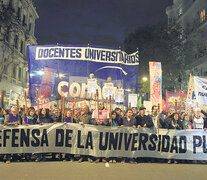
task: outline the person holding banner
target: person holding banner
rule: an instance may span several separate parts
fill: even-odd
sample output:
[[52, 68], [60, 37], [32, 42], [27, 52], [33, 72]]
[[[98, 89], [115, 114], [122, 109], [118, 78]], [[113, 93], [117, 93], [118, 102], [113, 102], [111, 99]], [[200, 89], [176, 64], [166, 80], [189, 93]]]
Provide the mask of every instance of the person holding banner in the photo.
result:
[[[117, 116], [118, 116], [116, 112], [117, 111], [112, 111], [111, 114], [111, 120], [109, 120], [109, 126], [110, 124], [114, 127], [120, 127], [119, 124]], [[119, 158], [111, 157], [109, 159], [110, 164], [111, 163], [116, 163], [118, 159]]]
[[[104, 104], [104, 102], [103, 101], [99, 101], [98, 105], [98, 109], [95, 109], [93, 112], [91, 122], [93, 125], [106, 126], [109, 124], [109, 111], [105, 109]], [[106, 158], [102, 158], [102, 162], [105, 163], [107, 162], [107, 159]], [[100, 158], [96, 158], [95, 162], [97, 163], [100, 162]]]
[[[20, 123], [21, 122], [21, 118], [19, 114], [16, 106], [12, 106], [11, 111], [12, 112], [7, 115], [6, 116], [4, 122], [5, 125], [8, 126], [13, 126], [17, 127]], [[9, 164], [10, 164], [12, 155], [10, 154], [6, 154], [6, 163]], [[13, 158], [18, 159], [19, 159], [19, 158], [18, 154], [13, 154]]]
[[52, 117], [53, 122], [61, 122], [61, 115], [62, 117], [61, 112], [59, 108], [55, 108], [53, 113], [52, 114], [51, 119]]
[[29, 124], [33, 125], [36, 124], [38, 118], [36, 114], [35, 115], [35, 111], [34, 107], [30, 107], [28, 112], [28, 116], [26, 116], [24, 120], [26, 126], [27, 125], [31, 125]]
[[181, 130], [182, 129], [179, 124], [179, 117], [178, 113], [173, 113], [173, 114], [169, 116], [165, 119], [166, 127], [168, 129], [174, 129]]
[[[64, 119], [63, 120], [65, 124], [67, 123], [71, 123], [76, 121], [74, 119], [72, 122], [72, 114], [71, 110], [67, 110], [65, 113]], [[69, 161], [69, 159], [72, 163], [74, 160], [74, 155], [72, 154], [67, 154], [69, 153], [65, 154], [65, 157], [63, 161]]]
[[204, 129], [204, 120], [202, 116], [201, 115], [201, 109], [200, 108], [196, 108], [195, 111], [195, 113], [193, 119], [193, 129]]
[[0, 127], [3, 127], [4, 123], [4, 119], [5, 117], [3, 113], [3, 108], [0, 107]]
[[192, 129], [193, 128], [192, 124], [189, 119], [189, 115], [185, 114], [182, 116], [184, 117], [183, 126], [184, 129]]
[[162, 117], [161, 112], [159, 115], [158, 112], [158, 106], [154, 105], [152, 107], [152, 114], [150, 116], [152, 119], [154, 126], [155, 130], [156, 129], [158, 128], [158, 117], [159, 119], [159, 128], [163, 128], [165, 127], [165, 123], [163, 118]]
[[145, 116], [146, 108], [143, 106], [139, 108], [139, 115], [135, 117], [136, 121], [136, 127], [143, 127], [152, 128], [154, 125], [152, 121], [152, 118], [150, 116], [146, 115]]
[[[87, 124], [91, 124], [90, 119], [91, 121], [91, 112], [90, 114], [88, 105], [84, 104], [83, 104], [80, 111], [80, 115], [78, 121], [79, 124], [82, 125]], [[82, 154], [78, 160], [79, 163], [80, 161], [80, 163], [85, 159], [86, 159], [90, 162], [92, 163], [93, 162], [93, 158], [90, 156], [84, 156]]]
[[65, 112], [64, 123], [72, 123], [72, 114], [71, 110], [68, 110]]
[[44, 125], [44, 123], [52, 123], [53, 121], [50, 116], [49, 113], [49, 109], [43, 108], [41, 110], [40, 108], [39, 118], [37, 119], [37, 123], [42, 124], [40, 125]]
[[123, 122], [122, 116], [123, 118], [122, 112], [120, 108], [115, 108], [116, 116], [118, 126], [120, 126], [124, 123]]
[[[127, 116], [123, 117], [123, 125], [120, 127], [129, 127], [136, 128], [136, 120], [133, 116], [133, 114], [132, 109], [128, 109], [126, 112], [126, 115]], [[133, 159], [135, 158], [126, 158], [124, 157], [121, 162], [121, 163], [125, 163], [126, 161], [131, 163], [135, 163], [137, 162]]]
[[[36, 114], [35, 115], [35, 111], [34, 107], [30, 107], [28, 111], [28, 113], [27, 117], [25, 113], [25, 117], [23, 121], [23, 125], [26, 125], [27, 126], [36, 124], [38, 118]], [[23, 155], [27, 161], [31, 161], [32, 157], [32, 153], [25, 153], [27, 154], [23, 154]]]
[[[41, 124], [39, 125], [44, 125], [46, 123], [52, 123], [52, 119], [50, 117], [49, 113], [49, 109], [43, 108], [41, 110], [40, 108], [39, 118], [38, 116], [37, 123]], [[42, 160], [45, 160], [46, 153], [38, 153], [37, 156], [36, 160], [34, 161], [39, 162]]]
[[16, 106], [12, 106], [11, 111], [12, 112], [7, 115], [6, 116], [4, 122], [5, 125], [10, 126], [14, 126], [16, 127], [20, 124], [21, 120], [20, 116], [17, 111], [17, 107]]
[[95, 109], [93, 112], [92, 117], [91, 121], [92, 119], [92, 124], [95, 125], [107, 125], [109, 120], [109, 111], [104, 108], [104, 102], [102, 101], [100, 101], [98, 105], [98, 109]]

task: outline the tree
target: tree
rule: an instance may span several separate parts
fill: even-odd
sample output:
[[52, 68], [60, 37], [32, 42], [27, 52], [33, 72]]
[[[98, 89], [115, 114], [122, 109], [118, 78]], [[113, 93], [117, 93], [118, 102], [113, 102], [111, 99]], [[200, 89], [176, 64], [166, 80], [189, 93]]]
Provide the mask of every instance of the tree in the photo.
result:
[[159, 25], [148, 26], [136, 29], [134, 33], [129, 34], [124, 41], [124, 45], [127, 52], [129, 53], [134, 52], [138, 47], [139, 51], [140, 63], [139, 70], [140, 74], [139, 79], [140, 82], [142, 76], [148, 74], [149, 69], [148, 67], [149, 61], [158, 61], [162, 63], [163, 77], [163, 87], [169, 90], [181, 89], [181, 83], [186, 77], [185, 69], [189, 68], [192, 60], [193, 52], [192, 50], [196, 43], [194, 41], [196, 40], [192, 37], [187, 40], [187, 35], [184, 30], [179, 24], [175, 24], [170, 27], [164, 24], [157, 24]]

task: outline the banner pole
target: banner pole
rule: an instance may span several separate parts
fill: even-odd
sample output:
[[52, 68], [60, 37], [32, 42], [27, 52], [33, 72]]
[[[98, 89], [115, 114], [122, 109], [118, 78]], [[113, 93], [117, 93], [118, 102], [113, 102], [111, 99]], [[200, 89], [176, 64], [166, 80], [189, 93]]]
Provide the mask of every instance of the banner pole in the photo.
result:
[[16, 102], [17, 106], [17, 112], [19, 123], [20, 125], [21, 123], [21, 121], [19, 113], [19, 108], [20, 110], [19, 105], [19, 100], [17, 98]]
[[38, 118], [37, 121], [39, 124], [40, 119], [39, 118], [39, 91], [40, 90], [36, 89], [36, 96], [37, 110], [37, 114]]
[[28, 115], [27, 108], [27, 89], [25, 87], [24, 91], [24, 95], [25, 103], [25, 111], [26, 117]]
[[63, 89], [62, 91], [63, 87], [61, 85], [61, 115], [62, 113], [61, 117], [61, 121], [63, 124], [63, 116], [64, 112], [63, 101]]
[[96, 89], [96, 92], [97, 104], [98, 118], [98, 123], [100, 123], [99, 120], [99, 96], [98, 89]]
[[106, 97], [106, 108], [105, 108], [107, 111], [108, 107], [108, 97]]
[[110, 94], [109, 98], [110, 108], [109, 116], [110, 114], [110, 119], [111, 127], [113, 123], [112, 120], [112, 113], [111, 115], [112, 111], [112, 99]]
[[[175, 113], [177, 113], [177, 99], [175, 99]], [[175, 119], [175, 131], [177, 127], [177, 121]]]
[[122, 107], [123, 116], [124, 114], [124, 110], [126, 99], [126, 94], [124, 94], [124, 99]]
[[157, 130], [158, 136], [159, 138], [159, 130], [160, 120], [159, 122], [160, 116], [160, 104], [158, 102], [158, 110], [157, 121], [157, 125], [158, 127], [157, 128], [158, 132]]

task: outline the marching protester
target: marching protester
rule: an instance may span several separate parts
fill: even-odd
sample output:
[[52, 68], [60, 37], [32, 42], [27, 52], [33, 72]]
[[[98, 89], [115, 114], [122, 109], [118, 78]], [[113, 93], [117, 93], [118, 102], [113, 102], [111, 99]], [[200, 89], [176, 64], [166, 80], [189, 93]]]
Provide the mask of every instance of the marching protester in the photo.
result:
[[155, 105], [153, 105], [152, 108], [152, 114], [150, 116], [152, 119], [154, 125], [155, 131], [158, 127], [159, 124], [159, 128], [165, 128], [166, 124], [165, 126], [164, 118], [163, 114], [158, 112], [158, 107]]
[[[133, 116], [133, 114], [132, 109], [128, 109], [126, 112], [126, 115], [127, 116], [123, 117], [123, 123], [122, 127], [129, 127], [136, 128], [136, 120]], [[135, 159], [133, 158], [128, 158], [124, 157], [121, 162], [122, 163], [128, 162], [132, 163], [136, 163]]]
[[[37, 115], [35, 114], [35, 110], [34, 107], [30, 107], [28, 113], [27, 117], [25, 113], [25, 117], [23, 117], [22, 123], [23, 125], [27, 125], [27, 126], [36, 124], [38, 116], [37, 118]], [[31, 161], [32, 159], [32, 153], [26, 153], [23, 155], [27, 161]]]
[[40, 108], [39, 118], [38, 116], [37, 123], [39, 123], [40, 125], [44, 125], [46, 123], [52, 123], [53, 121], [49, 114], [49, 109], [43, 108], [41, 110]]
[[[16, 106], [12, 106], [10, 111], [12, 111], [7, 115], [6, 115], [4, 120], [4, 124], [8, 126], [12, 126], [17, 127], [21, 122], [21, 118], [19, 114], [18, 110]], [[12, 158], [15, 160], [16, 159], [20, 160], [20, 158], [19, 154], [6, 154], [6, 163], [8, 164], [10, 163]]]
[[12, 106], [11, 111], [8, 115], [6, 115], [4, 122], [5, 125], [18, 126], [21, 122], [21, 118], [17, 111], [18, 111], [16, 106]]
[[[49, 109], [43, 108], [41, 110], [40, 108], [39, 118], [38, 116], [37, 122], [38, 124], [43, 125], [46, 123], [47, 125], [47, 123], [51, 123], [53, 122], [49, 114]], [[38, 152], [37, 157], [35, 161], [37, 162], [44, 161], [47, 153], [39, 153]], [[54, 159], [54, 154], [53, 157]]]
[[204, 120], [202, 116], [201, 115], [201, 109], [200, 108], [196, 108], [195, 111], [195, 113], [193, 119], [193, 129], [203, 129], [204, 127]]
[[119, 127], [120, 126], [123, 124], [123, 118], [122, 120], [123, 115], [121, 109], [119, 108], [115, 108], [116, 116], [117, 122]]
[[53, 114], [52, 112], [51, 118], [53, 122], [61, 122], [61, 116], [62, 118], [61, 112], [59, 108], [55, 108]]
[[0, 126], [1, 128], [4, 124], [4, 119], [3, 108], [0, 107]]
[[[64, 123], [78, 123], [84, 128], [87, 126], [83, 126], [87, 124], [102, 126], [110, 126], [120, 128], [128, 127], [131, 128], [148, 128], [153, 129], [162, 128], [178, 130], [185, 129], [191, 130], [190, 129], [207, 130], [207, 113], [199, 108], [196, 108], [192, 115], [192, 123], [188, 114], [182, 113], [181, 114], [175, 113], [175, 109], [170, 109], [169, 112], [162, 111], [160, 114], [158, 111], [158, 106], [152, 106], [152, 111], [151, 115], [146, 115], [146, 108], [143, 106], [139, 108], [139, 114], [136, 114], [136, 111], [131, 109], [124, 111], [117, 107], [116, 107], [114, 111], [110, 108], [110, 111], [105, 108], [102, 100], [98, 104], [98, 109], [90, 110], [88, 105], [82, 104], [80, 109], [78, 108], [73, 110], [69, 109], [65, 111], [62, 121], [60, 109], [56, 107], [52, 114], [51, 110], [44, 108], [40, 109], [40, 113], [36, 112], [34, 107], [30, 107], [28, 110], [28, 114], [26, 116], [26, 112], [22, 110], [22, 119], [16, 106], [13, 106], [10, 111], [9, 114], [5, 115], [2, 108], [0, 110], [0, 126], [12, 126], [16, 127], [21, 124], [28, 126], [38, 124], [42, 125], [55, 122]], [[135, 158], [119, 157], [93, 157], [89, 155], [83, 155], [77, 154], [75, 156], [66, 152], [64, 160], [68, 161], [69, 160], [73, 161], [76, 160], [79, 162], [87, 161], [91, 162], [91, 163], [95, 161], [96, 163], [101, 161], [105, 163], [109, 161], [110, 162], [115, 163], [119, 161], [122, 163], [128, 162], [132, 163], [136, 163]], [[10, 163], [11, 161], [20, 160], [24, 158], [29, 161], [36, 158], [30, 152], [25, 154], [1, 154], [0, 159], [4, 159], [2, 158], [5, 157], [6, 163]], [[48, 153], [37, 153], [36, 162], [43, 161]], [[168, 163], [173, 163], [177, 164], [179, 161], [172, 158], [168, 160]], [[142, 159], [146, 161], [147, 160], [153, 161], [153, 158], [149, 158], [143, 157]], [[58, 160], [53, 156], [61, 153], [52, 153], [52, 158]], [[158, 159], [155, 161], [160, 162], [160, 160]], [[204, 117], [201, 117], [203, 113]], [[168, 116], [166, 116], [167, 112]]]
[[[72, 110], [67, 110], [65, 113], [65, 115], [63, 121], [65, 124], [69, 123], [73, 123], [76, 121], [74, 120], [73, 119], [72, 114]], [[74, 160], [74, 156], [75, 155], [66, 153], [65, 156], [64, 161], [69, 161], [69, 159], [72, 163]]]
[[143, 106], [139, 108], [139, 115], [135, 117], [136, 119], [136, 125], [138, 128], [141, 127], [145, 127], [150, 128], [154, 126], [153, 121], [152, 123], [152, 119], [149, 115], [145, 115], [146, 110], [147, 109]]
[[32, 125], [37, 123], [38, 116], [35, 114], [35, 110], [34, 107], [31, 107], [28, 112], [28, 116], [25, 116], [24, 120], [24, 124], [28, 125], [31, 124]]
[[[118, 126], [122, 124], [119, 124], [118, 113], [117, 115], [116, 111], [112, 111], [111, 114], [111, 119], [109, 120], [109, 124], [110, 122], [112, 126], [115, 127], [119, 127], [121, 126]], [[118, 159], [118, 158], [113, 157], [109, 157], [109, 162], [112, 163], [116, 163]]]
[[[103, 101], [99, 101], [98, 105], [98, 109], [95, 109], [93, 112], [91, 122], [94, 125], [103, 126], [107, 126], [109, 123], [109, 111], [105, 109], [104, 104], [104, 102]], [[107, 161], [106, 157], [103, 157], [102, 160], [103, 163], [106, 163]], [[94, 158], [96, 159], [95, 161], [96, 163], [100, 162], [100, 158]]]
[[[71, 110], [67, 110], [65, 113], [64, 122], [67, 123], [71, 123], [72, 121], [72, 114]], [[73, 119], [73, 121], [74, 121], [74, 120]]]
[[174, 113], [172, 114], [165, 119], [166, 127], [168, 129], [177, 129], [178, 130], [182, 129], [179, 124], [179, 117], [178, 113]]
[[[89, 111], [89, 107], [85, 104], [83, 105], [82, 105], [79, 118], [78, 121], [79, 124], [82, 125], [87, 124], [91, 124], [91, 113]], [[83, 160], [87, 158], [88, 161], [92, 163], [93, 161], [93, 157], [89, 156], [84, 156], [82, 154], [78, 160], [78, 162], [82, 162]]]

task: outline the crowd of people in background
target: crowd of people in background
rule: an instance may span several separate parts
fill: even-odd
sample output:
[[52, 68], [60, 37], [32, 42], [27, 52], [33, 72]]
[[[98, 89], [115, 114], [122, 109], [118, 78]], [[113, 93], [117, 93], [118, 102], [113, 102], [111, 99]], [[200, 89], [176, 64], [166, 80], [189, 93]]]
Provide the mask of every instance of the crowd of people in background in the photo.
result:
[[[87, 124], [102, 126], [112, 126], [122, 128], [122, 127], [141, 128], [150, 128], [155, 130], [160, 129], [174, 129], [178, 130], [187, 129], [200, 129], [207, 130], [207, 113], [199, 108], [193, 109], [187, 114], [184, 112], [177, 113], [174, 109], [170, 108], [168, 112], [163, 111], [158, 113], [158, 106], [154, 105], [150, 114], [146, 114], [146, 108], [142, 106], [137, 111], [137, 108], [128, 108], [125, 112], [120, 108], [116, 108], [112, 111], [107, 110], [104, 106], [104, 102], [100, 101], [98, 105], [98, 109], [90, 110], [88, 106], [84, 103], [80, 108], [72, 109], [65, 109], [64, 115], [59, 108], [55, 108], [52, 110], [43, 108], [38, 111], [33, 107], [28, 108], [26, 115], [23, 108], [18, 109], [15, 105], [9, 110], [5, 110], [2, 108], [0, 108], [0, 127], [7, 126], [13, 126], [26, 125], [26, 126], [38, 124], [42, 125], [49, 123], [79, 123], [80, 125]], [[135, 163], [143, 161], [155, 161], [155, 159], [151, 158], [128, 158], [122, 157], [118, 158], [108, 157], [101, 157], [103, 158], [96, 157], [79, 155], [56, 153], [52, 153], [48, 155], [48, 153], [39, 153], [35, 154], [0, 154], [0, 159], [8, 164], [12, 161], [37, 161], [35, 162], [43, 161], [47, 158], [54, 160], [73, 161], [84, 162], [82, 161], [96, 162], [94, 163], [102, 162], [106, 163], [107, 162], [114, 163], [119, 162], [123, 163], [127, 162], [131, 163]], [[178, 163], [178, 160], [163, 160], [168, 163]], [[156, 159], [156, 161], [163, 161], [161, 160]]]

